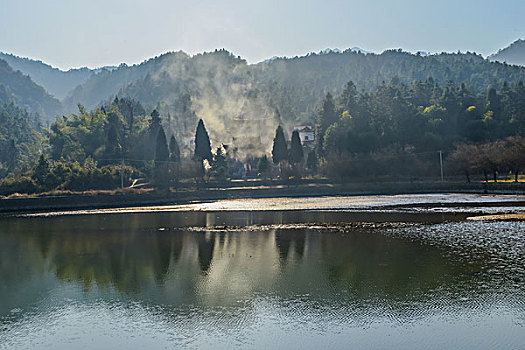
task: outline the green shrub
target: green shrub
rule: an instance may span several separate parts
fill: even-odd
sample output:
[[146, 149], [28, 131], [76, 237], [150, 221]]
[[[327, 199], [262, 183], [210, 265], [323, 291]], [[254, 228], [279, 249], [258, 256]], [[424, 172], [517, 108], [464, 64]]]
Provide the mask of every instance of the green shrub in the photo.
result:
[[30, 194], [34, 193], [38, 191], [38, 187], [32, 179], [28, 176], [23, 176], [19, 177], [10, 177], [0, 180], [0, 195], [6, 196], [10, 195], [14, 193], [21, 193]]

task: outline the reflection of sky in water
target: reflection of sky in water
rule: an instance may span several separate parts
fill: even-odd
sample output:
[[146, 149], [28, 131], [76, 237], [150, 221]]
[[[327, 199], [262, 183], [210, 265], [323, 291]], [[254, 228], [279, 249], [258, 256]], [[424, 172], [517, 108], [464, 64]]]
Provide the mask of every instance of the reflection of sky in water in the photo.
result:
[[[525, 223], [450, 223], [398, 228], [352, 229], [348, 232], [308, 229], [270, 229], [262, 231], [188, 231], [174, 228], [181, 218], [156, 214], [64, 217], [5, 220], [0, 230], [0, 313], [0, 347], [18, 349], [50, 347], [56, 349], [85, 348], [170, 348], [175, 345], [202, 348], [229, 348], [233, 346], [260, 348], [331, 347], [402, 348], [519, 348], [525, 341], [524, 248]], [[217, 216], [203, 213], [190, 218], [194, 225], [217, 226]], [[253, 225], [255, 216], [246, 215], [235, 219]]]

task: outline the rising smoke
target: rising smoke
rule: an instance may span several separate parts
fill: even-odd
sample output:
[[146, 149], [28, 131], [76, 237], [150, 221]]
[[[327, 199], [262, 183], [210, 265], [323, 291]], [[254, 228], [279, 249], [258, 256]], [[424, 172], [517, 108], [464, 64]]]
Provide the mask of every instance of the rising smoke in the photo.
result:
[[[151, 81], [147, 85], [151, 89], [158, 92], [154, 97], [164, 116], [170, 114], [168, 132], [174, 133], [179, 140], [187, 140], [192, 138], [199, 118], [203, 118], [214, 148], [225, 143], [238, 159], [250, 156], [259, 156], [270, 152], [276, 127], [281, 123], [279, 114], [265, 89], [258, 88], [255, 78], [244, 60], [235, 57], [226, 51], [222, 50], [211, 53], [200, 54], [191, 58], [183, 53], [172, 54], [164, 60], [159, 70], [148, 77]], [[139, 100], [142, 96], [133, 96]]]

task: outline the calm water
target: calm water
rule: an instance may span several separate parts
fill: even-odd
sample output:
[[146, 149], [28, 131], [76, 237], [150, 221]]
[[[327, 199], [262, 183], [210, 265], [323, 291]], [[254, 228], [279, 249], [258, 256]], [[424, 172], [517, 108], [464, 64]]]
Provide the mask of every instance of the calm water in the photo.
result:
[[[4, 218], [0, 222], [0, 349], [78, 349], [267, 348], [367, 348], [378, 349], [405, 348], [525, 349], [525, 223], [503, 223], [463, 222], [461, 217], [442, 213], [396, 216], [391, 213], [359, 214], [304, 212], [243, 213], [154, 213], [22, 218]], [[422, 221], [426, 223], [405, 227], [349, 228], [344, 229], [279, 226], [271, 224], [322, 221], [330, 222], [363, 221], [364, 217], [377, 221]]]

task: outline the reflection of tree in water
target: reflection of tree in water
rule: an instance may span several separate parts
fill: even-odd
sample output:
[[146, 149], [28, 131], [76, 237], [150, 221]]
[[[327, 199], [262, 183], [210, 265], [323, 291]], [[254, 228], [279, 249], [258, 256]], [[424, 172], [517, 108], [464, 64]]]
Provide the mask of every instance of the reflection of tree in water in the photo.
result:
[[199, 264], [202, 272], [206, 272], [209, 270], [213, 258], [213, 254], [215, 243], [215, 235], [211, 234], [208, 238], [205, 233], [199, 233], [197, 238], [198, 250], [198, 254]]
[[128, 232], [121, 234], [87, 234], [65, 235], [55, 241], [54, 265], [57, 278], [68, 281], [80, 281], [86, 290], [96, 283], [100, 287], [114, 286], [121, 291], [134, 292], [152, 282], [159, 284], [163, 283], [172, 259], [176, 262], [182, 249], [182, 243], [180, 235], [163, 232], [157, 232], [153, 234], [144, 234]]
[[443, 287], [453, 285], [458, 288], [456, 280], [470, 278], [468, 269], [478, 269], [472, 260], [469, 266], [450, 261], [444, 257], [444, 251], [436, 247], [416, 243], [411, 241], [386, 237], [378, 230], [370, 231], [355, 230], [351, 232], [347, 232], [342, 236], [331, 234], [324, 235], [321, 239], [321, 245], [322, 259], [329, 283], [333, 286], [350, 290], [353, 295], [365, 300], [373, 295], [382, 295], [383, 297], [405, 299], [409, 296], [413, 298], [425, 295], [429, 292]]
[[158, 255], [157, 259], [153, 259], [155, 280], [158, 284], [162, 284], [166, 275], [167, 275], [170, 264], [172, 253], [172, 245], [173, 237], [168, 233], [161, 232], [157, 235], [155, 245], [156, 243], [156, 251]]
[[300, 259], [303, 257], [305, 248], [305, 239], [306, 233], [303, 231], [293, 230], [289, 230], [277, 229], [275, 235], [275, 239], [276, 243], [279, 253], [280, 259], [283, 264], [288, 260], [288, 256], [291, 248], [292, 248], [296, 256]]
[[[4, 305], [17, 305], [19, 298], [10, 286], [22, 286], [25, 281], [51, 271], [62, 281], [70, 281], [87, 289], [93, 286], [115, 288], [120, 294], [144, 295], [148, 298], [158, 298], [170, 305], [199, 302], [217, 305], [250, 297], [254, 291], [284, 296], [308, 293], [308, 299], [338, 302], [350, 298], [357, 302], [375, 300], [420, 300], [428, 303], [428, 296], [436, 290], [454, 288], [462, 293], [461, 286], [481, 281], [472, 271], [479, 268], [474, 260], [467, 266], [448, 261], [438, 248], [400, 239], [388, 238], [378, 230], [357, 230], [345, 233], [310, 230], [280, 230], [269, 232], [201, 233], [185, 230], [175, 231], [151, 217], [134, 222], [128, 218], [123, 228], [120, 218], [111, 218], [115, 225], [95, 218], [84, 219], [80, 228], [73, 227], [68, 219], [53, 219], [38, 229], [39, 220], [17, 227], [4, 225], [0, 250], [0, 281], [9, 283], [9, 289], [0, 289], [0, 295]], [[34, 300], [38, 297], [33, 293], [25, 298]]]

